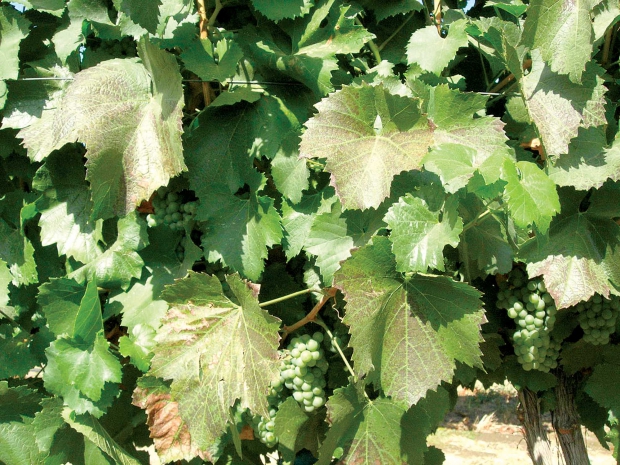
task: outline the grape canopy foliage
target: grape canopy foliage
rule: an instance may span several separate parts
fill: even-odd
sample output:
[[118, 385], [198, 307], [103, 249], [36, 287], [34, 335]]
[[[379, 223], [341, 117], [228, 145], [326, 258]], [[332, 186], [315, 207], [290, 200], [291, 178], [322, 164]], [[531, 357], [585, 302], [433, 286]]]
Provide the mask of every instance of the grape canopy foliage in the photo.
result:
[[588, 462], [581, 434], [568, 435], [565, 420], [587, 427], [617, 460], [620, 441], [620, 177], [619, 117], [620, 5], [617, 0], [475, 0], [383, 0], [20, 0], [0, 2], [0, 464], [147, 464], [156, 454], [160, 463], [299, 463], [302, 458], [321, 464], [441, 464], [445, 455], [426, 441], [454, 405], [458, 386], [512, 382], [525, 409], [536, 411], [523, 425], [529, 453], [550, 443], [530, 433], [545, 412], [552, 411], [562, 454]]

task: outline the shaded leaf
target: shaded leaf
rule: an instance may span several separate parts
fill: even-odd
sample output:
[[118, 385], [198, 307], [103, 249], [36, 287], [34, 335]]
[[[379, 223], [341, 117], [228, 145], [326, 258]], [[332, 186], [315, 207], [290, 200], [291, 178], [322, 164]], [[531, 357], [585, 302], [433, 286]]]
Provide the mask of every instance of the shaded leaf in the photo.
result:
[[31, 23], [25, 16], [9, 5], [2, 5], [0, 8], [0, 61], [3, 65], [0, 69], [0, 110], [4, 107], [6, 100], [8, 91], [6, 79], [17, 79], [19, 70], [19, 59], [18, 55], [21, 42], [28, 34], [29, 27]]
[[314, 6], [314, 0], [285, 0], [275, 3], [269, 0], [252, 0], [252, 3], [258, 11], [269, 19], [275, 21], [279, 21], [286, 18], [293, 18], [303, 16], [309, 12], [312, 6]]

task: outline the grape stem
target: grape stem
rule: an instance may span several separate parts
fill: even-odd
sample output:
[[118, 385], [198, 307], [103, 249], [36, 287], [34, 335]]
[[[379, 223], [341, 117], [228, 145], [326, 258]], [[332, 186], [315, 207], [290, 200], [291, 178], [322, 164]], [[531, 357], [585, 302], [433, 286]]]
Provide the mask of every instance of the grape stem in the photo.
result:
[[320, 318], [315, 320], [315, 323], [322, 327], [329, 337], [330, 337], [332, 344], [336, 349], [345, 364], [353, 379], [353, 383], [357, 382], [357, 376], [343, 352], [336, 339], [330, 330], [324, 322]]
[[318, 303], [314, 307], [306, 316], [290, 326], [284, 326], [282, 339], [284, 340], [289, 334], [301, 327], [310, 322], [316, 322], [316, 320], [318, 313], [327, 302], [336, 295], [337, 289], [332, 287], [333, 288], [327, 288], [323, 290], [324, 295]]
[[487, 208], [486, 210], [482, 212], [474, 219], [465, 225], [461, 233], [463, 233], [475, 226], [476, 226], [482, 222], [489, 217], [490, 214], [492, 213], [490, 209]]
[[281, 302], [290, 299], [303, 295], [316, 291], [315, 289], [307, 289], [299, 291], [268, 301], [260, 303], [259, 305], [261, 308]]

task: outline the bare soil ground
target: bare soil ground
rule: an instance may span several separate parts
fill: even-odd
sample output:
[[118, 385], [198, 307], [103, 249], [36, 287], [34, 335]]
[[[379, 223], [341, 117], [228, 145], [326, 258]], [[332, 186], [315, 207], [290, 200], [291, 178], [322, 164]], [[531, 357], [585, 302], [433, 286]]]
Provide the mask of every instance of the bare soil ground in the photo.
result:
[[[441, 449], [446, 457], [445, 465], [527, 465], [531, 464], [516, 412], [518, 402], [515, 390], [509, 385], [497, 386], [488, 390], [476, 389], [472, 391], [465, 389], [459, 389], [459, 399], [455, 408], [446, 418], [434, 436], [429, 437], [429, 443]], [[584, 429], [584, 435], [592, 465], [616, 465], [616, 461], [612, 456], [612, 452], [603, 448], [593, 434]], [[546, 424], [551, 443], [557, 445], [549, 418]]]

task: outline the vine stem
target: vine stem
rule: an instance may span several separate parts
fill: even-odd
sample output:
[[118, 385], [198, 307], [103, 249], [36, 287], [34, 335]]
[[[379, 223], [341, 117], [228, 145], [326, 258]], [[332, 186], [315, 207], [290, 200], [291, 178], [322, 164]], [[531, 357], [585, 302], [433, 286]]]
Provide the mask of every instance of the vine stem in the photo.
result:
[[284, 340], [290, 333], [310, 322], [315, 322], [317, 317], [318, 313], [327, 302], [336, 295], [337, 289], [335, 288], [328, 288], [323, 290], [324, 294], [321, 299], [306, 316], [297, 322], [290, 326], [284, 326], [282, 339]]
[[327, 333], [331, 340], [332, 344], [336, 349], [346, 366], [352, 377], [354, 382], [357, 382], [357, 376], [343, 352], [337, 341], [333, 335], [331, 331], [324, 322], [320, 319], [316, 319], [315, 323], [322, 327], [326, 333]]
[[434, 0], [434, 8], [433, 12], [435, 25], [439, 34], [440, 36], [441, 34], [441, 16], [442, 12], [441, 7], [441, 0]]
[[[379, 46], [378, 48], [376, 44], [372, 39], [367, 42], [367, 43], [378, 65], [382, 61]], [[360, 20], [356, 16], [355, 20], [356, 24], [362, 27], [364, 27]]]
[[310, 293], [316, 290], [313, 289], [306, 289], [304, 290], [295, 292], [275, 299], [258, 304], [261, 308], [294, 298], [303, 295]]
[[610, 52], [614, 27], [615, 26], [609, 27], [605, 33], [605, 42], [604, 42], [602, 58], [601, 62], [604, 68], [608, 65], [610, 56]]
[[479, 214], [476, 218], [469, 222], [464, 226], [462, 232], [460, 233], [463, 233], [487, 219], [491, 213], [491, 210], [487, 208], [486, 210]]
[[407, 17], [393, 33], [382, 43], [378, 46], [378, 51], [382, 51], [387, 44], [392, 40], [414, 16], [416, 12], [417, 11], [412, 11]]
[[[210, 18], [207, 17], [205, 4], [205, 0], [196, 0], [200, 21], [199, 20], [200, 39], [207, 39], [209, 35], [209, 28], [212, 28], [218, 15], [222, 8], [221, 0], [215, 0], [215, 8]], [[203, 98], [206, 107], [214, 100], [213, 88], [206, 82], [202, 82]]]

